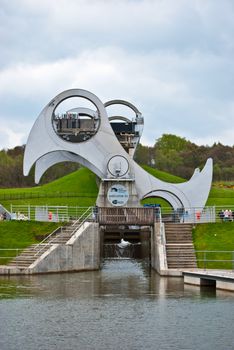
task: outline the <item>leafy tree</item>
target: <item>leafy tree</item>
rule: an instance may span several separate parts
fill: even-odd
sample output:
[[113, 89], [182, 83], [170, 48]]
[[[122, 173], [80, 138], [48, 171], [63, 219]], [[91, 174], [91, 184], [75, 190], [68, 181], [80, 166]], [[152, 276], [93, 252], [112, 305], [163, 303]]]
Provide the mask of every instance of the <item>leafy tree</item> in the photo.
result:
[[[234, 181], [234, 147], [226, 146], [219, 143], [215, 143], [211, 146], [199, 146], [181, 137], [171, 134], [164, 134], [157, 139], [154, 146], [150, 147], [139, 144], [135, 155], [135, 159], [139, 164], [152, 166], [157, 168], [158, 170], [162, 170], [187, 179], [191, 177], [195, 168], [204, 166], [206, 159], [210, 157], [214, 159], [214, 169], [213, 180]], [[25, 145], [6, 150], [0, 150], [0, 187], [26, 187], [35, 185], [34, 180], [34, 167], [30, 172], [29, 176], [23, 177], [23, 157]], [[52, 166], [42, 177], [41, 183], [46, 183], [54, 180], [78, 169], [79, 165], [75, 163], [66, 162]]]

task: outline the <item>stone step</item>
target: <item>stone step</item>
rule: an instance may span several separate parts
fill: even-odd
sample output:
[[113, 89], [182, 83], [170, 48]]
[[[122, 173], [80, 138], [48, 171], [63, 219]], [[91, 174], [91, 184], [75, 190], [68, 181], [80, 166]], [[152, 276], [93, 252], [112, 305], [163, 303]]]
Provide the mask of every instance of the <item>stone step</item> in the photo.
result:
[[192, 236], [191, 230], [187, 231], [183, 231], [175, 230], [176, 231], [168, 230], [166, 228], [166, 233], [169, 235], [187, 235]]
[[67, 241], [72, 237], [70, 236], [65, 236], [67, 237], [61, 236], [62, 237], [58, 236], [59, 237], [56, 237], [52, 240], [47, 242], [50, 244], [54, 244], [55, 241], [64, 240], [62, 241]]
[[180, 246], [176, 247], [174, 246], [170, 247], [166, 246], [166, 250], [169, 252], [178, 252], [183, 251], [181, 252], [188, 251], [193, 251], [194, 253], [194, 247], [191, 245], [188, 246], [184, 245], [185, 246]]
[[168, 268], [193, 268], [197, 267], [196, 258], [194, 250], [192, 235], [192, 224], [169, 224], [169, 223], [165, 225], [166, 247], [166, 251]]
[[178, 238], [183, 237], [187, 237], [192, 238], [192, 234], [190, 233], [180, 233], [176, 232], [174, 233], [170, 233], [166, 232], [167, 237], [173, 237], [171, 238], [175, 237]]
[[176, 235], [180, 236], [182, 235], [186, 236], [190, 236], [191, 238], [192, 234], [191, 231], [187, 232], [170, 231], [166, 231], [166, 234], [169, 236], [178, 236]]
[[193, 260], [191, 261], [195, 261], [197, 260], [193, 257], [195, 256], [190, 255], [184, 256], [180, 255], [182, 256], [169, 256], [167, 257], [167, 261], [189, 261]]
[[179, 262], [184, 261], [196, 261], [196, 259], [192, 256], [188, 256], [186, 257], [183, 256], [179, 257], [171, 257], [166, 260], [168, 261], [175, 262], [177, 261], [181, 261]]
[[188, 228], [192, 228], [193, 226], [193, 224], [189, 223], [165, 223], [165, 226], [168, 227], [172, 227], [183, 228], [187, 227]]
[[197, 265], [193, 264], [190, 264], [186, 265], [168, 265], [168, 268], [171, 269], [193, 269], [197, 268]]
[[165, 227], [166, 232], [171, 233], [177, 233], [175, 232], [180, 233], [192, 233], [192, 229], [184, 228], [183, 229], [179, 228], [171, 228], [171, 227], [169, 228]]
[[168, 239], [174, 240], [183, 239], [187, 239], [192, 240], [192, 235], [188, 234], [185, 235], [183, 234], [174, 233], [176, 234], [170, 234], [166, 233], [166, 237], [168, 241]]
[[169, 261], [167, 262], [169, 266], [170, 265], [186, 265], [190, 264], [192, 265], [196, 265], [196, 261], [192, 260], [194, 261], [189, 260], [191, 261]]
[[190, 249], [186, 250], [170, 250], [168, 251], [167, 249], [167, 254], [171, 254], [175, 255], [178, 254], [182, 255], [184, 254], [188, 254], [192, 255], [191, 254], [195, 256], [195, 252], [194, 249]]
[[25, 264], [23, 265], [28, 265], [28, 266], [32, 264], [35, 260], [27, 261], [21, 260], [23, 261], [15, 261], [8, 264], [12, 266], [13, 265], [20, 265]]
[[172, 234], [170, 235], [177, 234], [192, 235], [192, 234], [191, 230], [179, 230], [177, 229], [173, 230], [165, 228], [165, 230], [167, 233], [168, 234]]
[[171, 257], [166, 260], [169, 262], [181, 262], [185, 261], [183, 262], [191, 261], [195, 261], [197, 260], [193, 258], [195, 257], [190, 256], [186, 257], [183, 256], [179, 257]]
[[189, 244], [191, 243], [187, 244], [186, 243], [184, 244], [166, 244], [166, 249], [171, 250], [169, 249], [177, 250], [191, 248], [193, 248], [193, 244]]
[[193, 243], [193, 242], [192, 238], [186, 237], [181, 237], [176, 239], [174, 236], [174, 238], [170, 237], [168, 238], [166, 235], [166, 242], [172, 244], [174, 243], [177, 244], [181, 243], [182, 245], [183, 242], [188, 243]]
[[8, 265], [8, 266], [12, 266], [21, 267], [22, 266], [27, 267], [31, 265], [33, 263], [31, 262], [16, 262], [18, 263], [14, 262], [10, 262]]
[[192, 234], [190, 233], [185, 233], [187, 234], [175, 232], [176, 233], [167, 233], [166, 231], [166, 237], [170, 238], [179, 239], [182, 237], [183, 237], [187, 238], [192, 239]]
[[184, 230], [173, 228], [174, 229], [170, 228], [165, 228], [166, 232], [170, 234], [178, 233], [185, 234], [191, 234], [191, 230], [189, 229], [185, 229], [187, 230], [183, 229]]
[[183, 251], [190, 250], [194, 250], [194, 249], [193, 245], [185, 245], [181, 246], [181, 245], [176, 246], [172, 245], [174, 246], [166, 246], [166, 250], [169, 251]]
[[168, 269], [188, 269], [197, 268], [197, 266], [194, 262], [194, 264], [170, 264], [166, 265], [168, 266]]
[[75, 233], [79, 227], [81, 225], [78, 223], [73, 226], [67, 226], [62, 229], [61, 232], [57, 232], [57, 234], [55, 234], [47, 240], [42, 245], [34, 244], [29, 247], [28, 247], [22, 251], [22, 253], [9, 262], [8, 265], [11, 266], [22, 268], [26, 268], [28, 267], [35, 261], [45, 252], [49, 249], [51, 244], [64, 244], [72, 237], [73, 233]]
[[186, 253], [188, 254], [167, 254], [167, 260], [172, 259], [195, 259], [194, 254], [190, 253]]

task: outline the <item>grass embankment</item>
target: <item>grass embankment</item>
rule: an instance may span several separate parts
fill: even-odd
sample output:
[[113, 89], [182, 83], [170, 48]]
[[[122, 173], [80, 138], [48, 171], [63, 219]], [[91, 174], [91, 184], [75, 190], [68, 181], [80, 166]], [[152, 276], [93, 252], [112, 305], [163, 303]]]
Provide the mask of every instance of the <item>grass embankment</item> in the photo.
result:
[[[230, 207], [234, 208], [234, 186], [233, 182], [214, 182], [211, 189], [206, 205], [209, 206], [219, 206], [225, 209]], [[154, 169], [148, 166], [143, 166], [144, 169], [152, 175], [163, 181], [174, 183], [181, 183], [186, 181], [185, 179], [169, 174], [165, 172]], [[168, 203], [158, 198], [149, 198], [151, 199], [144, 200], [143, 203], [157, 203], [162, 205], [160, 206], [168, 207]]]
[[[211, 251], [208, 253], [197, 253], [197, 259], [203, 261], [198, 261], [198, 267], [204, 268], [203, 267], [216, 269], [232, 269], [234, 265], [230, 262], [220, 262], [216, 261], [204, 262], [204, 260], [234, 260], [234, 222], [223, 222], [221, 223], [210, 223], [197, 225], [193, 230], [193, 239], [196, 252], [197, 251]], [[228, 253], [224, 253], [216, 252], [214, 251], [228, 251]]]
[[8, 209], [10, 209], [10, 204], [17, 205], [54, 205], [83, 206], [85, 207], [94, 205], [97, 197], [98, 191], [95, 174], [85, 168], [82, 168], [77, 171], [52, 182], [41, 186], [37, 186], [29, 188], [0, 189], [0, 203]]
[[[11, 204], [20, 205], [62, 205], [86, 207], [94, 205], [97, 197], [98, 189], [96, 181], [96, 177], [92, 172], [85, 168], [82, 168], [77, 171], [61, 178], [48, 184], [31, 188], [0, 189], [0, 203], [9, 210]], [[13, 221], [0, 221], [0, 249], [17, 249], [21, 250], [30, 245], [38, 242], [42, 240], [44, 235], [51, 233], [55, 228], [62, 225], [57, 223]], [[15, 251], [0, 251], [0, 264], [5, 264], [9, 259], [3, 257], [8, 256], [15, 256], [17, 252]]]
[[[98, 192], [97, 180], [95, 175], [89, 170], [85, 168], [82, 168], [77, 171], [45, 185], [28, 188], [0, 189], [0, 203], [10, 210], [10, 204], [21, 205], [57, 205], [80, 206], [91, 206], [95, 204], [96, 199]], [[227, 182], [223, 183], [213, 183], [213, 185], [206, 205], [212, 205], [227, 207], [234, 206], [234, 187]], [[180, 183], [186, 181], [185, 179], [170, 174], [162, 171], [157, 170], [148, 166], [143, 166], [144, 169], [152, 175], [163, 181], [174, 183]], [[157, 203], [165, 207], [169, 206], [167, 202], [159, 198], [151, 198], [142, 201], [142, 203]]]
[[[0, 224], [0, 249], [19, 249], [19, 252], [32, 244], [36, 244], [43, 240], [44, 237], [53, 231], [58, 227], [61, 226], [61, 223], [43, 222], [16, 221], [15, 221], [2, 221]], [[7, 263], [10, 259], [6, 257], [13, 257], [17, 255], [17, 251], [13, 250], [6, 250], [4, 251], [0, 251], [0, 265]]]
[[[143, 167], [144, 171], [145, 170], [153, 176], [159, 179], [160, 180], [171, 183], [181, 183], [185, 181], [187, 181], [186, 180], [180, 177], [155, 169], [145, 165], [141, 167]], [[163, 207], [167, 207], [170, 205], [166, 201], [160, 198], [149, 198], [142, 200], [142, 204], [160, 204], [162, 208]]]
[[[82, 168], [75, 172], [43, 186], [38, 186], [31, 188], [0, 189], [0, 201], [6, 208], [10, 209], [10, 204], [23, 205], [47, 205], [90, 206], [95, 204], [96, 199], [98, 192], [96, 177], [92, 172], [85, 168]], [[193, 235], [196, 250], [223, 250], [234, 251], [234, 223], [209, 224], [203, 224], [197, 225]], [[33, 243], [35, 238], [32, 232], [36, 232], [37, 227], [41, 227], [43, 232], [46, 223], [10, 222], [4, 223], [0, 222], [0, 248], [11, 248], [24, 247]], [[206, 205], [214, 205], [223, 207], [225, 209], [234, 207], [234, 187], [227, 182], [223, 183], [213, 183], [213, 185]], [[185, 181], [184, 179], [152, 168], [148, 166], [142, 166], [145, 170], [162, 181], [173, 183], [180, 183]], [[164, 207], [168, 207], [168, 203], [162, 199], [156, 198], [153, 198], [142, 201], [144, 203], [157, 203]], [[24, 226], [23, 232], [32, 234], [32, 239], [28, 238], [24, 239], [21, 233]], [[206, 267], [215, 268], [220, 268], [219, 264], [210, 262]], [[207, 256], [207, 258], [215, 260], [220, 257], [218, 253], [217, 255]], [[7, 230], [5, 236], [9, 235], [9, 241], [3, 239], [4, 231], [7, 225]], [[229, 268], [230, 264], [220, 266], [223, 268]], [[226, 258], [230, 260], [230, 254]], [[17, 237], [14, 241], [13, 236]], [[48, 228], [49, 232], [53, 230]], [[225, 259], [223, 256], [219, 258]]]
[[234, 207], [234, 189], [230, 188], [231, 189], [225, 188], [220, 188], [216, 187], [216, 183], [214, 183], [210, 192], [206, 206], [222, 206], [224, 210], [225, 209], [229, 207], [229, 206]]

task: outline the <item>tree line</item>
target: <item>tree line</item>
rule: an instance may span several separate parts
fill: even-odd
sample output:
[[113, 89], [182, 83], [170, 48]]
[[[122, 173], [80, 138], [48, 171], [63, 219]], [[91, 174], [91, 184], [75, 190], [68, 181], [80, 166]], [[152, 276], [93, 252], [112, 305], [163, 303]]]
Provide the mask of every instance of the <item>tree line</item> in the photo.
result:
[[[230, 181], [234, 180], [234, 146], [225, 146], [220, 143], [215, 143], [211, 146], [199, 146], [181, 137], [170, 134], [164, 134], [156, 140], [154, 146], [150, 147], [139, 144], [135, 156], [135, 160], [142, 165], [147, 165], [169, 173], [189, 179], [193, 173], [194, 169], [198, 167], [202, 169], [208, 157], [214, 158], [214, 174], [213, 179], [216, 181]], [[29, 176], [23, 177], [23, 157], [25, 146], [18, 146], [14, 148], [0, 151], [0, 188], [19, 187], [30, 187], [35, 185], [34, 180], [34, 168], [31, 169]], [[42, 177], [41, 184], [50, 182], [58, 178], [68, 174], [78, 169], [79, 165], [75, 163], [65, 162], [64, 163], [55, 165], [48, 170]]]
[[230, 181], [234, 180], [234, 146], [226, 146], [219, 143], [215, 143], [211, 146], [205, 145], [199, 146], [181, 137], [170, 134], [164, 134], [159, 138], [157, 139], [153, 147], [149, 147], [139, 144], [135, 157], [135, 160], [140, 164], [146, 164], [166, 172], [188, 179], [192, 176], [195, 168], [203, 168], [207, 159], [212, 157], [214, 164], [213, 181]]
[[[0, 188], [21, 187], [30, 187], [35, 186], [34, 177], [34, 166], [31, 170], [28, 177], [23, 175], [23, 160], [25, 145], [22, 146], [18, 146], [12, 149], [4, 150], [0, 150]], [[52, 181], [68, 174], [75, 171], [79, 168], [79, 165], [75, 163], [65, 162], [53, 166], [44, 174], [39, 184], [44, 184]]]

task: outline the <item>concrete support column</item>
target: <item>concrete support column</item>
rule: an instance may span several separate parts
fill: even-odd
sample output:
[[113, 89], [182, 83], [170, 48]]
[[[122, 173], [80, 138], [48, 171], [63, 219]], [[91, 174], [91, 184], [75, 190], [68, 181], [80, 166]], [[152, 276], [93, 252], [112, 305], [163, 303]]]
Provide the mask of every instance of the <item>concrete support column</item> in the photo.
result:
[[168, 270], [167, 266], [167, 262], [165, 246], [165, 242], [162, 242], [162, 239], [161, 230], [165, 228], [163, 223], [155, 223], [152, 231], [151, 238], [151, 266], [161, 275], [167, 275], [167, 270]]

